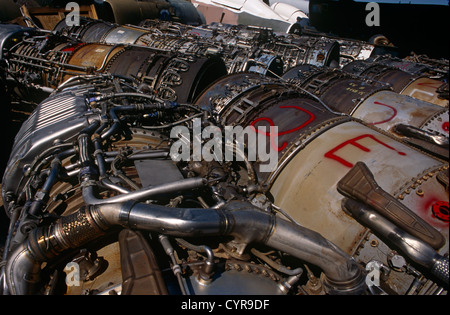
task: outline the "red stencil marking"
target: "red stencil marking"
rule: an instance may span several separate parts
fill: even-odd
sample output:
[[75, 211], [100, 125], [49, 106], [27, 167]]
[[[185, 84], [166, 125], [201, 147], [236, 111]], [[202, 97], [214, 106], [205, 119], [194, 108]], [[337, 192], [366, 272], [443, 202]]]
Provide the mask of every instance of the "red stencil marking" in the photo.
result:
[[[255, 132], [264, 134], [269, 137], [270, 137], [272, 146], [275, 149], [279, 152], [286, 148], [288, 143], [284, 142], [280, 147], [275, 147], [273, 140], [275, 136], [277, 137], [297, 131], [303, 128], [315, 120], [315, 115], [309, 111], [305, 109], [298, 106], [293, 105], [291, 106], [280, 106], [280, 108], [293, 108], [304, 112], [309, 115], [309, 119], [305, 122], [295, 128], [280, 132], [276, 133], [267, 132], [263, 131], [259, 131], [255, 126], [255, 124], [261, 121], [267, 121], [271, 127], [275, 126], [273, 121], [271, 118], [265, 117], [258, 118], [251, 123], [251, 126]], [[269, 129], [272, 130], [272, 128]]]
[[346, 141], [340, 144], [331, 150], [324, 154], [325, 157], [336, 160], [337, 161], [345, 166], [350, 168], [353, 167], [353, 164], [337, 155], [336, 153], [343, 148], [348, 145], [352, 145], [356, 147], [365, 152], [370, 152], [370, 149], [356, 142], [364, 138], [369, 138], [386, 147], [397, 152], [399, 155], [403, 156], [407, 154], [399, 151], [378, 139], [374, 136], [369, 134], [364, 134], [359, 136], [352, 139]]

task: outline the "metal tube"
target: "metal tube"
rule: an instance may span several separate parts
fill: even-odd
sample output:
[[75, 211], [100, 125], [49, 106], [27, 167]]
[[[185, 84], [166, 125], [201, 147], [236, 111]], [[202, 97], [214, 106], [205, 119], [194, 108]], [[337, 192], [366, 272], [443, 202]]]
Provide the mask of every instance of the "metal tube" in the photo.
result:
[[89, 150], [89, 146], [88, 144], [90, 140], [90, 137], [95, 131], [98, 127], [100, 122], [97, 119], [93, 122], [87, 127], [83, 130], [81, 132], [78, 138], [79, 151], [80, 161], [81, 165], [84, 166], [90, 165], [90, 159], [91, 161]]
[[7, 262], [5, 274], [8, 287], [9, 293], [13, 295], [18, 295], [33, 294], [35, 290], [34, 286], [37, 284], [40, 272], [40, 263], [35, 258], [32, 253], [28, 248], [26, 243], [23, 243], [16, 248], [10, 255], [10, 257]]
[[430, 270], [430, 272], [440, 280], [444, 282], [448, 285], [449, 281], [449, 262], [448, 258], [444, 257], [439, 254], [427, 243], [413, 236], [401, 229], [396, 225], [379, 214], [368, 206], [364, 204], [351, 199], [345, 199], [342, 205], [343, 209], [348, 212], [357, 220], [362, 224], [371, 229], [376, 235], [394, 245], [406, 255], [414, 262]]
[[195, 251], [199, 252], [206, 253], [207, 257], [207, 260], [205, 264], [205, 273], [209, 275], [210, 274], [212, 273], [214, 266], [214, 254], [211, 248], [205, 245], [196, 245], [192, 244], [181, 238], [177, 238], [176, 241], [183, 246]]
[[86, 183], [82, 189], [82, 193], [84, 201], [87, 205], [91, 205], [108, 204], [125, 202], [129, 201], [133, 201], [137, 202], [168, 195], [182, 191], [186, 191], [202, 187], [206, 184], [205, 179], [196, 177], [194, 178], [189, 178], [169, 183], [149, 187], [145, 187], [141, 189], [109, 198], [105, 199], [100, 199], [95, 196], [94, 190], [96, 186]]
[[323, 271], [325, 275], [323, 282], [324, 287], [327, 293], [335, 295], [344, 294], [361, 294], [365, 289], [364, 273], [356, 262], [347, 254], [331, 242], [318, 233], [285, 220], [277, 220], [272, 235], [265, 243], [269, 246], [287, 253], [320, 267]]
[[[113, 124], [108, 130], [101, 134], [101, 139], [107, 139], [111, 137], [120, 130], [121, 123], [117, 113], [126, 111], [143, 110], [161, 109], [163, 105], [157, 104], [147, 104], [142, 106], [142, 108], [136, 105], [126, 105], [110, 108], [109, 114], [113, 121]], [[116, 93], [116, 94], [100, 96], [101, 97], [95, 97], [91, 99], [96, 101], [109, 99], [112, 98], [126, 96], [132, 97], [133, 96], [148, 99], [153, 101], [155, 99], [152, 97], [144, 94], [136, 93]]]
[[41, 210], [48, 197], [48, 195], [55, 182], [57, 181], [59, 173], [61, 166], [61, 162], [59, 158], [55, 158], [51, 164], [51, 169], [49, 175], [37, 197], [34, 199], [32, 204], [29, 210], [29, 214], [33, 215], [37, 215]]
[[361, 294], [365, 287], [364, 273], [356, 262], [348, 255], [318, 233], [284, 220], [278, 218], [246, 203], [233, 202], [220, 209], [208, 209], [168, 208], [156, 205], [138, 204], [122, 204], [119, 216], [116, 209], [97, 207], [104, 218], [109, 218], [111, 223], [118, 219], [120, 223], [133, 228], [154, 231], [164, 234], [180, 237], [232, 235], [238, 241], [248, 244], [252, 242], [260, 242], [272, 247], [319, 266], [325, 273], [325, 286], [330, 294]]
[[52, 259], [64, 250], [78, 247], [97, 238], [113, 225], [120, 225], [177, 237], [210, 236], [234, 236], [236, 241], [248, 244], [255, 242], [262, 243], [316, 265], [324, 271], [324, 285], [329, 294], [361, 294], [365, 289], [365, 277], [362, 268], [348, 255], [317, 233], [279, 218], [243, 202], [231, 202], [221, 209], [171, 208], [150, 204], [138, 204], [132, 202], [92, 206], [80, 209], [77, 213], [64, 217], [49, 227], [36, 229], [30, 234], [26, 243], [13, 253], [9, 259], [6, 270], [7, 282], [12, 293], [25, 294], [30, 292], [29, 282], [23, 280], [29, 275], [35, 275], [40, 267], [40, 262]]
[[172, 267], [173, 272], [177, 278], [179, 285], [181, 291], [183, 295], [187, 295], [188, 291], [188, 289], [186, 288], [181, 275], [181, 268], [177, 262], [176, 258], [174, 253], [175, 253], [174, 249], [170, 243], [169, 238], [165, 235], [159, 235], [159, 240], [165, 251], [167, 255], [171, 258], [173, 266]]

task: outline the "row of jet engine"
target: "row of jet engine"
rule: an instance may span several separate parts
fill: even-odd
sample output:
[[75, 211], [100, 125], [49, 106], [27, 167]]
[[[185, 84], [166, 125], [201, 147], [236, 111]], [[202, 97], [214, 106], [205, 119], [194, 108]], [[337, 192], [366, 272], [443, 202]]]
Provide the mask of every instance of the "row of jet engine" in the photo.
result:
[[[163, 255], [156, 258], [167, 270], [184, 269], [175, 274], [181, 293], [231, 293], [241, 286], [246, 294], [264, 293], [327, 294], [395, 293], [400, 294], [440, 294], [448, 289], [448, 209], [449, 205], [448, 146], [448, 84], [445, 77], [445, 63], [428, 64], [383, 57], [340, 63], [339, 43], [326, 39], [276, 35], [265, 29], [213, 25], [195, 28], [173, 24], [121, 26], [87, 19], [87, 23], [71, 29], [61, 25], [53, 32], [2, 25], [1, 55], [6, 91], [11, 94], [12, 106], [24, 101], [34, 107], [15, 139], [2, 184], [2, 196], [11, 222], [2, 270], [3, 292], [22, 294], [55, 290], [45, 274], [56, 274], [59, 264], [81, 260], [72, 250], [87, 248], [100, 251], [112, 267], [120, 264], [114, 248], [127, 248], [125, 239], [110, 237], [121, 227], [157, 235], [168, 254], [174, 250], [165, 241], [177, 241], [177, 257], [190, 257], [179, 264]], [[263, 142], [277, 153], [277, 165], [268, 172], [260, 170], [265, 161], [243, 158], [240, 162], [202, 159], [166, 160], [172, 141], [171, 127], [175, 126], [184, 127], [175, 137], [182, 145], [195, 143], [195, 130], [206, 126], [224, 130], [229, 126], [251, 127]], [[94, 292], [111, 290], [109, 282], [125, 291], [141, 280], [132, 278], [139, 263], [123, 250], [122, 265], [123, 284], [114, 268], [104, 273], [88, 255], [82, 257], [87, 274], [93, 275], [82, 282]], [[158, 277], [158, 293], [174, 286], [164, 275]], [[375, 264], [382, 284], [369, 281]], [[195, 246], [182, 239], [194, 237], [204, 245]], [[302, 265], [308, 265], [307, 279], [302, 278]], [[160, 275], [149, 261], [150, 275]], [[210, 139], [201, 134], [204, 146]], [[276, 135], [269, 127], [278, 127]]]

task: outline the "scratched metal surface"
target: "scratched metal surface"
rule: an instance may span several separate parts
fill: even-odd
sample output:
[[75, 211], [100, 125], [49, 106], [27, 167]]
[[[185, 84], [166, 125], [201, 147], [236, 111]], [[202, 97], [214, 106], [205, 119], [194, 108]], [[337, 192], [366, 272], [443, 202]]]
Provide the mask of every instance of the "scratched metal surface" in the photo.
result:
[[444, 99], [439, 97], [437, 91], [443, 84], [443, 82], [438, 80], [433, 79], [424, 77], [425, 78], [419, 78], [407, 86], [404, 90], [400, 92], [403, 95], [408, 95], [415, 98], [431, 103], [444, 107], [448, 107], [449, 103], [448, 99]]
[[[386, 131], [390, 131], [396, 124], [405, 124], [419, 128], [427, 122], [432, 117], [442, 112], [443, 108], [437, 105], [426, 102], [404, 95], [389, 91], [382, 91], [373, 95], [364, 101], [358, 108], [352, 116], [358, 118], [368, 123]], [[445, 134], [445, 130], [441, 127], [445, 124], [445, 117], [441, 126], [436, 126], [428, 131], [434, 131]], [[448, 115], [446, 120], [448, 124]], [[446, 133], [448, 136], [448, 129]]]
[[[359, 241], [364, 229], [361, 225], [344, 213], [341, 207], [341, 201], [344, 197], [336, 190], [336, 184], [350, 169], [358, 160], [366, 163], [381, 187], [391, 193], [396, 191], [414, 178], [418, 178], [429, 169], [444, 166], [445, 163], [430, 156], [424, 155], [386, 135], [356, 122], [347, 122], [336, 126], [319, 136], [297, 153], [275, 180], [270, 191], [274, 199], [276, 205], [284, 209], [301, 224], [320, 233], [350, 254], [354, 247]], [[444, 191], [444, 186], [435, 188]]]

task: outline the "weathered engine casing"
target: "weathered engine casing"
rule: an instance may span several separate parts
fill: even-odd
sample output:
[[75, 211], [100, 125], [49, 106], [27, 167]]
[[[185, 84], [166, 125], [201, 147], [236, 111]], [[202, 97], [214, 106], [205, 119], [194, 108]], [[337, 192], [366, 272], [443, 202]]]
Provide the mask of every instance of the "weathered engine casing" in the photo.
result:
[[104, 35], [102, 42], [109, 44], [114, 44], [118, 43], [125, 44], [135, 44], [140, 37], [147, 33], [145, 30], [123, 26], [119, 26], [112, 29]]
[[444, 84], [444, 82], [430, 78], [424, 75], [415, 75], [399, 69], [375, 62], [366, 61], [358, 60], [360, 61], [355, 61], [343, 67], [342, 70], [358, 76], [389, 84], [395, 92], [402, 94], [411, 96], [421, 100], [433, 103], [440, 106], [448, 106], [448, 101], [439, 97], [438, 89]]
[[[404, 95], [389, 91], [380, 91], [366, 99], [361, 103], [352, 115], [370, 124], [387, 131], [392, 131], [395, 125], [400, 124], [405, 124], [426, 130], [432, 132], [442, 134], [448, 136], [448, 127], [449, 122], [448, 113], [448, 109]], [[429, 122], [438, 117], [440, 117], [440, 124], [430, 124]]]
[[[360, 119], [366, 123], [399, 136], [394, 129], [395, 125], [402, 124], [415, 127], [429, 132], [443, 135], [448, 137], [448, 108], [395, 92], [387, 85], [382, 84], [350, 75], [338, 70], [324, 70], [312, 68], [308, 66], [300, 66], [289, 71], [282, 77], [290, 80], [293, 84], [298, 85], [317, 96], [334, 111], [350, 115], [355, 118]], [[429, 123], [436, 120], [440, 123]]]
[[[67, 63], [71, 65], [84, 67], [90, 71], [91, 73], [104, 71], [107, 64], [113, 58], [115, 54], [124, 49], [124, 45], [114, 45], [116, 46], [101, 44], [84, 44], [75, 48], [70, 57]], [[70, 74], [65, 76], [61, 81], [64, 82], [75, 74]], [[79, 74], [84, 74], [86, 73], [79, 72]]]
[[449, 103], [448, 99], [441, 98], [437, 92], [438, 89], [446, 83], [438, 80], [432, 79], [425, 77], [420, 77], [413, 81], [400, 92], [400, 94], [410, 96], [417, 99], [421, 100], [444, 107], [448, 107]]
[[[405, 189], [415, 183], [426, 174], [433, 174], [429, 180], [435, 182], [432, 188], [421, 186], [423, 194], [414, 196], [416, 200], [409, 205], [412, 211], [428, 221], [436, 220], [433, 216], [431, 203], [428, 207], [423, 207], [425, 198], [434, 198], [448, 204], [448, 193], [445, 186], [436, 181], [437, 174], [448, 169], [448, 163], [422, 152], [399, 141], [391, 135], [371, 126], [331, 112], [315, 100], [273, 82], [262, 81], [258, 83], [255, 76], [241, 74], [227, 77], [218, 81], [195, 102], [202, 107], [217, 106], [219, 117], [226, 123], [257, 126], [262, 125], [278, 126], [278, 168], [271, 173], [258, 173], [260, 181], [272, 197], [275, 204], [289, 213], [297, 222], [322, 234], [348, 253], [352, 253], [361, 243], [363, 235], [366, 229], [341, 209], [341, 202], [344, 198], [337, 190], [336, 185], [358, 160], [365, 162], [372, 171], [380, 186], [401, 201]], [[432, 225], [448, 239], [448, 231], [442, 221]], [[271, 137], [266, 134], [268, 143]]]
[[[134, 78], [145, 82], [153, 89], [157, 91], [158, 96], [166, 100], [183, 102], [187, 102], [194, 98], [207, 85], [212, 81], [226, 74], [226, 69], [222, 60], [217, 57], [185, 57], [181, 55], [169, 55], [150, 49], [143, 47], [127, 46], [120, 44], [112, 45], [91, 43], [83, 45], [76, 49], [71, 56], [68, 63], [72, 65], [82, 66], [88, 68], [96, 69], [96, 72], [103, 72], [126, 77], [131, 79]], [[71, 76], [66, 76], [63, 80], [67, 80]]]
[[[448, 163], [433, 158], [399, 142], [390, 137], [364, 125], [354, 122], [347, 122], [334, 127], [321, 135], [298, 152], [284, 168], [273, 182], [270, 191], [274, 199], [275, 204], [287, 211], [300, 223], [322, 233], [340, 247], [349, 253], [353, 252], [359, 244], [364, 228], [344, 213], [341, 208], [341, 201], [343, 197], [336, 189], [336, 184], [350, 169], [358, 161], [364, 161], [374, 174], [375, 178], [383, 189], [398, 198], [402, 191], [430, 172], [435, 174], [432, 180], [436, 181], [436, 174], [448, 168]], [[448, 203], [448, 194], [443, 185], [436, 183], [435, 188], [428, 190], [422, 186], [423, 196], [416, 195], [415, 202], [409, 204], [411, 210], [427, 221], [434, 221], [434, 226], [448, 239], [448, 223], [446, 228], [434, 219], [431, 206], [424, 207], [423, 199], [428, 198], [434, 198]]]

